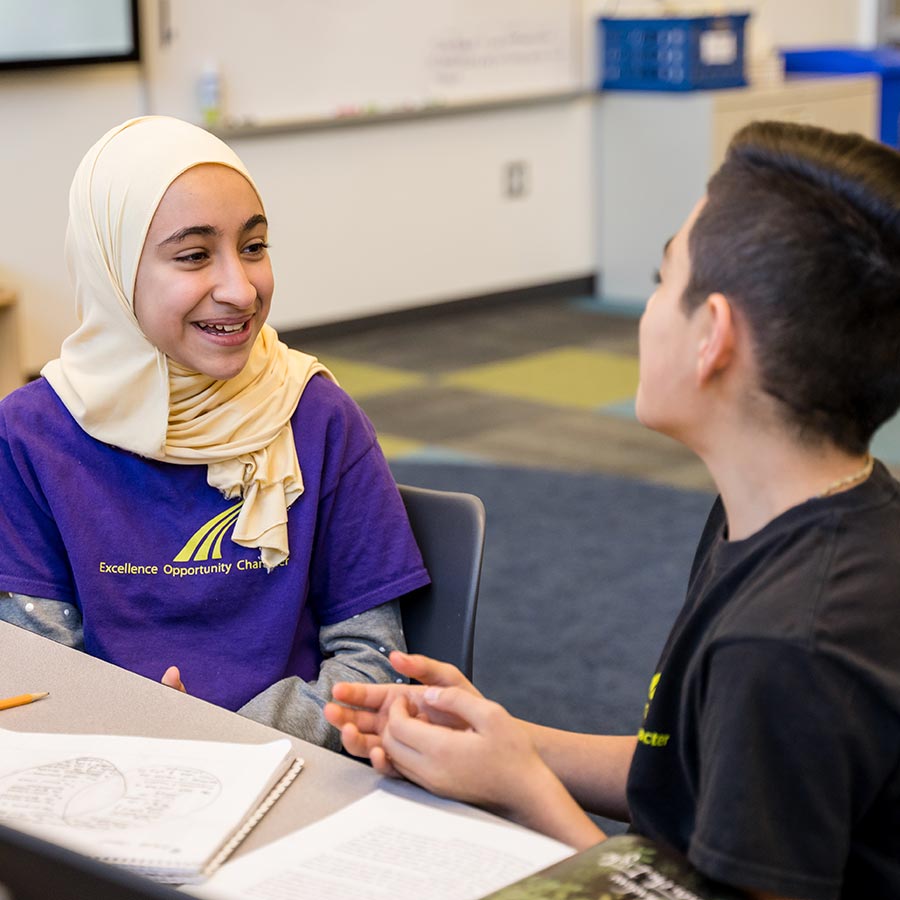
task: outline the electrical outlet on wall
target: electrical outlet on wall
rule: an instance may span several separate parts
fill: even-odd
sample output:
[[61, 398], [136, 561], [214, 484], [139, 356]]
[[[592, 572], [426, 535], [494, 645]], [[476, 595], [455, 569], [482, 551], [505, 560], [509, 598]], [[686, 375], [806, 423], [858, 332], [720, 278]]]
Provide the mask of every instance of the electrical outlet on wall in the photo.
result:
[[509, 199], [522, 199], [528, 195], [530, 188], [530, 168], [528, 162], [523, 160], [515, 160], [505, 163], [503, 169], [503, 194]]

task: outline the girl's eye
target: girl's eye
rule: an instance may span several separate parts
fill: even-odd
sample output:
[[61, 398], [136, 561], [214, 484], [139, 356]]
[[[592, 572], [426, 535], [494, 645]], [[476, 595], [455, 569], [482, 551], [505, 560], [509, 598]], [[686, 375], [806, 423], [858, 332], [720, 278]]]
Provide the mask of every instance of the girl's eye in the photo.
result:
[[176, 262], [193, 263], [198, 263], [204, 261], [208, 256], [207, 251], [196, 251], [175, 258]]
[[264, 241], [255, 241], [244, 248], [244, 252], [249, 255], [259, 255], [265, 250], [269, 248], [269, 244]]
[[652, 278], [654, 283], [658, 285], [661, 284], [662, 280], [661, 274], [659, 269], [654, 269], [652, 273]]

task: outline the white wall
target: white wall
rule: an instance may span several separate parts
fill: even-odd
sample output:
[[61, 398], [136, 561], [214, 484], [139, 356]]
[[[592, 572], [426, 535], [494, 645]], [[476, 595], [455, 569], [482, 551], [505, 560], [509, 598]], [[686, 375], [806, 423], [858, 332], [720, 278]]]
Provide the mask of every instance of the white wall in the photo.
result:
[[[590, 100], [548, 106], [277, 137], [238, 139], [231, 143], [254, 174], [267, 205], [277, 287], [272, 319], [275, 326], [289, 327], [529, 285], [588, 274], [594, 269], [592, 246]], [[503, 167], [515, 159], [528, 163], [528, 196], [513, 200], [504, 195]]]
[[[258, 179], [270, 213], [277, 286], [272, 323], [285, 328], [583, 275], [596, 268], [594, 170], [599, 149], [591, 127], [595, 99], [588, 98], [561, 103], [339, 130], [246, 138], [232, 142]], [[23, 365], [31, 373], [57, 353], [61, 340], [74, 326], [74, 310], [62, 253], [68, 185], [77, 162], [92, 142], [117, 121], [146, 112], [140, 68], [128, 65], [31, 73], [0, 73], [0, 186], [4, 213], [0, 218], [0, 280], [20, 291]], [[863, 0], [755, 0], [760, 24], [783, 42], [856, 40]], [[594, 82], [593, 18], [615, 0], [584, 0], [584, 84]], [[522, 160], [529, 166], [529, 196], [512, 201], [502, 194], [502, 171], [507, 162]], [[621, 13], [638, 0], [619, 0]], [[152, 20], [144, 37], [157, 39]]]
[[[348, 129], [242, 139], [231, 142], [258, 180], [269, 213], [277, 287], [271, 323], [286, 328], [589, 274], [594, 269], [591, 188], [590, 99], [559, 104]], [[32, 373], [57, 354], [60, 342], [75, 326], [73, 302], [62, 254], [68, 186], [79, 159], [92, 142], [116, 122], [144, 112], [137, 73], [112, 67], [95, 72], [0, 77], [0, 102], [4, 133], [18, 137], [0, 141], [0, 182], [6, 215], [0, 216], [0, 280], [19, 291], [22, 363]], [[528, 196], [514, 201], [503, 196], [503, 166], [514, 160], [528, 163]]]
[[75, 327], [74, 305], [63, 258], [63, 249], [69, 184], [80, 159], [91, 144], [116, 123], [143, 112], [141, 83], [138, 66], [133, 63], [64, 70], [37, 70], [28, 73], [0, 72], [0, 197], [3, 203], [0, 218], [0, 283], [18, 290], [21, 362], [27, 373], [36, 372], [44, 362], [56, 355], [61, 339]]

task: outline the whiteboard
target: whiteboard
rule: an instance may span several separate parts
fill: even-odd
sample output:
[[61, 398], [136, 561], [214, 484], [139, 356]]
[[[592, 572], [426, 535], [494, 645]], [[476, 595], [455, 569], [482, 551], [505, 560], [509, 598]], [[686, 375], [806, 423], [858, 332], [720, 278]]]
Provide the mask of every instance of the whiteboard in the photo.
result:
[[158, 0], [156, 27], [147, 30], [148, 90], [151, 111], [201, 121], [200, 82], [209, 71], [218, 73], [223, 125], [262, 124], [300, 119], [324, 119], [364, 113], [387, 113], [566, 92], [580, 88], [580, 0], [270, 0], [252, 5], [232, 0]]

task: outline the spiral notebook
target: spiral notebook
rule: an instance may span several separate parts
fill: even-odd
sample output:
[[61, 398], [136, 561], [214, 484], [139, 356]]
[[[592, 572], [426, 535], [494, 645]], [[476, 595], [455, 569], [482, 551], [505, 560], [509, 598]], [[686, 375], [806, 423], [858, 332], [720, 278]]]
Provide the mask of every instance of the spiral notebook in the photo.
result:
[[223, 862], [283, 793], [302, 768], [303, 761], [295, 757], [288, 739], [259, 744], [157, 739], [131, 736], [28, 733], [0, 729], [0, 823], [165, 883], [188, 884], [202, 881]]

